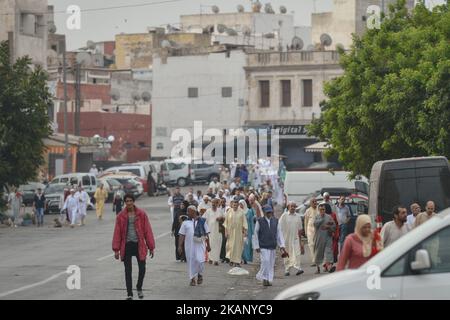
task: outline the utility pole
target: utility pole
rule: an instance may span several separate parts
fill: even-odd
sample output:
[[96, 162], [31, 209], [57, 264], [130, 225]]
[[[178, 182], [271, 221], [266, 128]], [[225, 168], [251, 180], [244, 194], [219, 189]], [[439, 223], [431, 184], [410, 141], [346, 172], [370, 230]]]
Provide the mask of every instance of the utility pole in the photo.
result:
[[15, 61], [14, 52], [14, 33], [12, 32], [8, 32], [8, 37], [9, 55], [11, 67], [13, 65]]
[[64, 173], [68, 173], [71, 167], [69, 155], [68, 144], [67, 115], [67, 99], [68, 101], [67, 92], [67, 75], [66, 54], [66, 48], [64, 43], [63, 58], [63, 74], [64, 96], [64, 131], [65, 137], [64, 146], [64, 158], [65, 160]]
[[75, 104], [74, 125], [74, 135], [79, 137], [80, 133], [80, 123], [81, 101], [81, 65], [80, 63], [76, 63], [75, 74]]

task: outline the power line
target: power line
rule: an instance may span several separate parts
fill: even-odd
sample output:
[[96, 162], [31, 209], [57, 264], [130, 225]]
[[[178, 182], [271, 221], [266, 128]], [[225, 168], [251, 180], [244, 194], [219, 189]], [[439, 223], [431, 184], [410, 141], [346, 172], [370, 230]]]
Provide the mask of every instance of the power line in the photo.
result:
[[[95, 8], [81, 9], [80, 12], [90, 12], [103, 11], [128, 8], [133, 8], [149, 6], [157, 5], [162, 4], [174, 3], [186, 1], [187, 0], [161, 0], [163, 1], [149, 2], [137, 4], [132, 4], [116, 6], [104, 7]], [[63, 10], [65, 11], [44, 12], [41, 14], [67, 14], [67, 11]], [[0, 13], [0, 15], [17, 15], [14, 13]]]

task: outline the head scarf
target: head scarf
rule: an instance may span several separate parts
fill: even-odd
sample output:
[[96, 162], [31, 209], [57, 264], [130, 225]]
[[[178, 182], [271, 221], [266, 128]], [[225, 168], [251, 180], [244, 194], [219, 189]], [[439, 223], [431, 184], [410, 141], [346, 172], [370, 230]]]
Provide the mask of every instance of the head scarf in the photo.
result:
[[244, 208], [243, 207], [244, 212], [247, 208], [248, 210], [247, 204], [245, 200], [240, 200], [239, 203], [239, 205], [243, 204]]
[[357, 235], [362, 242], [363, 244], [363, 257], [368, 257], [370, 256], [372, 251], [373, 235], [373, 230], [368, 236], [364, 237], [361, 231], [363, 227], [367, 224], [371, 224], [371, 220], [369, 215], [363, 214], [359, 215], [356, 221], [355, 230], [356, 235]]

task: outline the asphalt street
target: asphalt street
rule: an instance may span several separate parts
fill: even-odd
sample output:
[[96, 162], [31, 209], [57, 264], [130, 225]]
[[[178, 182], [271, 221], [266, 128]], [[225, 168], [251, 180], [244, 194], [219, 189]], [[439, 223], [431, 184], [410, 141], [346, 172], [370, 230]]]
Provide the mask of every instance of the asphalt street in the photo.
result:
[[[14, 228], [0, 227], [0, 299], [36, 299], [75, 300], [86, 299], [93, 300], [100, 299], [123, 300], [126, 296], [123, 264], [113, 257], [111, 246], [115, 217], [111, 204], [106, 204], [104, 220], [98, 221], [95, 216], [95, 211], [88, 211], [86, 226], [72, 229], [67, 227], [54, 228], [52, 222], [56, 216], [50, 215], [45, 217], [47, 223], [42, 229], [34, 226]], [[175, 262], [174, 239], [170, 234], [171, 218], [167, 203], [167, 196], [162, 196], [150, 198], [145, 195], [136, 201], [136, 205], [148, 213], [156, 240], [155, 258], [147, 260], [147, 271], [144, 284], [145, 299], [160, 299], [241, 300], [245, 299], [256, 300], [272, 299], [285, 288], [313, 278], [315, 269], [310, 267], [308, 252], [302, 258], [302, 266], [305, 271], [303, 275], [285, 277], [281, 259], [277, 259], [276, 274], [272, 287], [264, 287], [254, 278], [259, 267], [258, 262], [242, 266], [251, 273], [247, 276], [233, 276], [226, 273], [232, 268], [226, 264], [215, 266], [207, 264], [203, 284], [196, 287], [189, 286], [186, 263]], [[81, 283], [80, 289], [69, 289], [67, 283], [71, 274], [67, 273], [69, 266], [79, 266]], [[137, 282], [137, 263], [133, 258], [133, 282]]]

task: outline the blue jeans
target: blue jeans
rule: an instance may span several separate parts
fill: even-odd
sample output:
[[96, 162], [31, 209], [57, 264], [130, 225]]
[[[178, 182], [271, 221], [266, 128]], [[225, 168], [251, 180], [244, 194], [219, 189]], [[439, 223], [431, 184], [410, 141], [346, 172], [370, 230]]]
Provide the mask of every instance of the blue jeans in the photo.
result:
[[341, 252], [345, 239], [347, 235], [347, 224], [342, 224], [340, 225], [339, 226], [339, 252]]
[[37, 220], [38, 225], [43, 225], [44, 221], [44, 208], [36, 208], [36, 212]]

